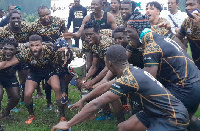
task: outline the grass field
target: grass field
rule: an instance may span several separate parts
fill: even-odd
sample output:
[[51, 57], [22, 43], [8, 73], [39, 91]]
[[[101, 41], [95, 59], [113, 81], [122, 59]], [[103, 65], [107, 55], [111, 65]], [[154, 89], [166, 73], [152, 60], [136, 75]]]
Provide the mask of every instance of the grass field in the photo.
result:
[[[28, 117], [28, 112], [25, 107], [24, 105], [19, 105], [21, 104], [17, 104], [18, 112], [11, 112], [11, 114], [13, 118], [13, 120], [7, 120], [5, 119], [1, 120], [1, 124], [2, 124], [5, 131], [49, 131], [53, 125], [54, 125], [59, 122], [59, 118], [57, 113], [55, 113], [56, 107], [54, 93], [52, 93], [52, 100], [54, 103], [54, 110], [50, 111], [44, 111], [46, 103], [46, 102], [45, 98], [41, 99], [34, 99], [34, 103], [36, 105], [34, 106], [36, 118], [33, 123], [29, 125], [25, 124], [25, 121]], [[73, 127], [72, 128], [73, 131], [113, 131], [117, 130], [117, 124], [115, 118], [114, 120], [106, 121], [100, 121], [90, 120], [81, 124], [77, 125]], [[80, 98], [80, 94], [78, 90], [73, 86], [69, 86], [69, 96], [72, 103], [73, 103], [77, 102]], [[66, 109], [66, 117], [68, 120], [72, 118], [77, 112], [77, 110], [70, 111], [69, 109]], [[4, 94], [4, 98], [2, 102], [3, 109], [5, 107], [7, 103], [7, 96], [5, 92]]]
[[[25, 107], [26, 106], [18, 104], [17, 107], [20, 110], [17, 112], [11, 112], [12, 117], [13, 115], [13, 120], [5, 120], [7, 119], [0, 120], [0, 122], [5, 130], [6, 131], [49, 131], [53, 125], [54, 125], [59, 122], [58, 114], [56, 112], [55, 114], [56, 107], [54, 93], [52, 93], [52, 100], [54, 103], [54, 109], [51, 111], [47, 111], [49, 112], [44, 111], [46, 103], [46, 101], [43, 97], [43, 99], [34, 99], [34, 104], [35, 104], [34, 108], [35, 110], [36, 118], [32, 124], [28, 125], [25, 124], [25, 120], [26, 120], [28, 116], [28, 112]], [[72, 131], [116, 131], [117, 129], [117, 123], [115, 119], [114, 120], [108, 121], [100, 121], [90, 120], [81, 124], [75, 125], [77, 126], [72, 127]], [[73, 103], [77, 102], [80, 98], [80, 93], [74, 86], [70, 86], [69, 89], [69, 96], [72, 103]], [[68, 120], [72, 118], [77, 112], [77, 110], [71, 111], [67, 109], [66, 110], [66, 117]], [[6, 108], [5, 107], [7, 103], [7, 96], [5, 92], [4, 94], [4, 98], [2, 102], [2, 108]], [[200, 108], [199, 108], [195, 115], [196, 117], [200, 117]], [[191, 55], [191, 53], [189, 49], [188, 50], [189, 55]], [[130, 116], [126, 116], [127, 119]]]

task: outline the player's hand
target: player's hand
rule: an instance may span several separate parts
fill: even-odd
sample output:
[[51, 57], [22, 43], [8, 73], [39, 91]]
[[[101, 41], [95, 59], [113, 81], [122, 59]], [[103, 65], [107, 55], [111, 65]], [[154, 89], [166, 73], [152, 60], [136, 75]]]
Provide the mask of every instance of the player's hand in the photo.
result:
[[62, 130], [66, 130], [70, 128], [68, 122], [64, 121], [60, 122], [56, 125], [52, 127], [51, 131], [56, 131], [56, 129]]
[[192, 13], [192, 14], [194, 18], [192, 19], [194, 24], [194, 26], [198, 27], [200, 30], [200, 21], [199, 23], [200, 19], [200, 13]]
[[91, 89], [93, 85], [92, 80], [88, 80], [88, 81], [82, 84], [81, 88], [87, 89]]
[[62, 32], [61, 37], [64, 37], [66, 39], [70, 39], [74, 37], [74, 34], [70, 32], [66, 32], [68, 33], [63, 33]]
[[74, 108], [78, 108], [80, 112], [84, 105], [84, 101], [83, 103], [82, 99], [80, 100], [67, 108], [71, 109], [69, 110], [73, 110]]
[[171, 26], [169, 22], [163, 22], [157, 25], [157, 26], [161, 28], [162, 27], [167, 28], [165, 29], [171, 30]]

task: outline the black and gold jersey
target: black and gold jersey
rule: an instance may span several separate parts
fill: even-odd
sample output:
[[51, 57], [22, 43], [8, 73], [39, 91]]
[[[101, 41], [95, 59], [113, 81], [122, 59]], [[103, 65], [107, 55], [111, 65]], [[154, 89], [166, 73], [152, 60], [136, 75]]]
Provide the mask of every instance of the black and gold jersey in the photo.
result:
[[186, 19], [185, 19], [183, 23], [179, 32], [181, 34], [185, 36], [187, 36], [188, 41], [189, 41], [192, 53], [192, 56], [195, 63], [198, 67], [200, 70], [200, 52], [199, 54], [200, 50], [200, 29], [195, 26], [194, 25], [192, 19], [188, 18]]
[[50, 25], [44, 26], [40, 20], [39, 19], [34, 22], [31, 28], [32, 34], [36, 34], [40, 35], [43, 39], [43, 41], [50, 41], [54, 43], [56, 40], [57, 39], [59, 38], [62, 32], [65, 32], [65, 24], [63, 20], [58, 17], [54, 17], [56, 16], [52, 17], [52, 23]]
[[[183, 116], [182, 112], [186, 112], [186, 109], [180, 100], [179, 100], [175, 97], [158, 81], [150, 74], [147, 72], [139, 68], [131, 66], [124, 68], [123, 74], [120, 78], [116, 79], [114, 84], [111, 86], [110, 91], [120, 96], [125, 96], [130, 93], [132, 93], [132, 95], [139, 95], [138, 100], [140, 100], [136, 102], [142, 103], [140, 109], [147, 113], [154, 116], [159, 117], [171, 118], [172, 119], [174, 124], [186, 124], [188, 123], [184, 123], [185, 118]], [[187, 114], [184, 115], [187, 116]]]
[[89, 52], [90, 50], [93, 54], [93, 55], [102, 59], [103, 59], [108, 47], [111, 47], [109, 46], [114, 45], [114, 43], [112, 39], [112, 38], [102, 35], [101, 37], [100, 35], [100, 39], [98, 43], [91, 46], [86, 43], [82, 45], [84, 46], [82, 47], [84, 52]]
[[0, 33], [0, 39], [1, 41], [6, 38], [14, 38], [20, 43], [24, 43], [28, 42], [30, 33], [30, 27], [26, 22], [22, 22], [21, 25], [21, 30], [19, 32], [15, 33], [10, 30], [9, 25], [9, 24], [5, 26], [1, 32]]
[[121, 13], [118, 14], [120, 15], [114, 16], [116, 25], [118, 26], [122, 26], [125, 25], [123, 20], [121, 16]]
[[40, 59], [39, 59], [33, 56], [32, 52], [31, 52], [30, 48], [28, 48], [24, 50], [17, 54], [16, 53], [16, 58], [17, 58], [19, 62], [24, 62], [29, 64], [30, 65], [30, 69], [33, 70], [38, 70], [51, 69], [58, 66], [59, 64], [59, 59], [57, 53], [53, 51], [45, 45], [44, 44], [42, 49], [43, 57]]
[[[0, 70], [0, 78], [5, 78], [6, 77], [11, 78], [16, 77], [17, 65], [13, 65], [13, 66], [8, 67], [4, 69]], [[0, 51], [0, 62], [5, 61], [6, 60], [3, 53], [3, 49], [1, 50]]]
[[[143, 55], [144, 65], [146, 67], [154, 66], [158, 66], [157, 78], [165, 87], [170, 86], [174, 87], [175, 86], [182, 87], [186, 87], [190, 84], [200, 80], [200, 72], [196, 66], [195, 65], [193, 61], [183, 49], [175, 42], [169, 38], [160, 35], [156, 33], [150, 32], [143, 37], [144, 51]], [[188, 88], [182, 88], [185, 90]]]

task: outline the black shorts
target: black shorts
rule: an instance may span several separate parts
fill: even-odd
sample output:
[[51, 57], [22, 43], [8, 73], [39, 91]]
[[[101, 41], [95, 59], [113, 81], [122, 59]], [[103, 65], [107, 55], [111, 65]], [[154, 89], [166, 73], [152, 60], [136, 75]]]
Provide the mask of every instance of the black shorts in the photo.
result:
[[198, 107], [200, 103], [200, 81], [197, 81], [197, 82], [187, 85], [187, 87], [183, 88], [184, 87], [179, 88], [181, 87], [177, 87], [171, 86], [173, 87], [167, 87], [167, 88], [171, 93], [172, 94], [182, 102], [187, 109], [189, 114], [194, 114], [198, 108]]
[[2, 85], [4, 89], [5, 88], [18, 87], [19, 87], [19, 83], [16, 77], [16, 76], [11, 77], [7, 77], [3, 76], [5, 77], [0, 77], [0, 85]]
[[23, 70], [28, 70], [29, 69], [29, 65], [26, 63], [19, 63], [17, 66], [17, 70], [20, 70], [18, 71]]
[[184, 118], [183, 117], [183, 121], [185, 121], [186, 125], [175, 124], [172, 122], [170, 121], [175, 121], [170, 118], [164, 117], [156, 117], [148, 114], [143, 111], [141, 111], [137, 113], [136, 116], [143, 125], [148, 128], [148, 131], [185, 131], [188, 125], [187, 124], [188, 120]]
[[37, 82], [39, 85], [40, 83], [40, 81], [45, 79], [45, 81], [48, 81], [50, 77], [54, 75], [58, 75], [60, 73], [58, 72], [57, 71], [53, 69], [54, 70], [48, 70], [38, 71], [34, 71], [30, 70], [29, 74], [28, 72], [27, 80], [31, 80]]

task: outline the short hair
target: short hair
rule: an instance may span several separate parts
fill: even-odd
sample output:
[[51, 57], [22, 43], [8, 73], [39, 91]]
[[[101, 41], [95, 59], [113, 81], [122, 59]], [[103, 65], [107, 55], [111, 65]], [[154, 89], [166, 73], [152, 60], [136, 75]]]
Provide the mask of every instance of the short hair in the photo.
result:
[[[196, 0], [196, 2], [200, 4], [200, 0]], [[184, 1], [187, 2], [189, 0]]]
[[179, 0], [176, 0], [176, 4], [179, 4]]
[[125, 27], [124, 26], [120, 26], [118, 27], [114, 30], [113, 35], [114, 33], [123, 32], [125, 35]]
[[42, 37], [40, 35], [36, 34], [32, 35], [29, 37], [29, 42], [32, 41], [41, 41], [42, 43]]
[[38, 11], [37, 9], [38, 13], [42, 10], [44, 9], [48, 9], [50, 11], [49, 7], [42, 5], [43, 6], [39, 6]]
[[90, 18], [90, 20], [86, 22], [84, 26], [84, 30], [90, 28], [94, 28], [94, 30], [97, 34], [99, 32], [100, 28], [100, 27], [99, 23], [94, 20], [91, 20]]
[[132, 13], [136, 12], [135, 11], [136, 6], [137, 6], [135, 2], [133, 1], [122, 1], [121, 4], [129, 4], [132, 9]]
[[20, 10], [13, 10], [9, 13], [9, 17], [10, 19], [12, 15], [16, 13], [20, 15], [21, 18], [22, 16], [22, 14]]
[[123, 46], [119, 45], [114, 45], [110, 46], [107, 50], [106, 53], [105, 57], [106, 55], [106, 60], [109, 61], [110, 61], [115, 64], [119, 66], [120, 66], [126, 62], [128, 62], [128, 59], [126, 54], [126, 50]]
[[162, 9], [161, 4], [156, 1], [151, 1], [153, 2], [148, 2], [146, 6], [147, 8], [148, 5], [153, 6], [159, 10], [160, 10], [161, 13]]
[[2, 43], [4, 47], [5, 44], [13, 45], [15, 48], [18, 47], [18, 43], [16, 39], [12, 38], [8, 38], [4, 39]]

